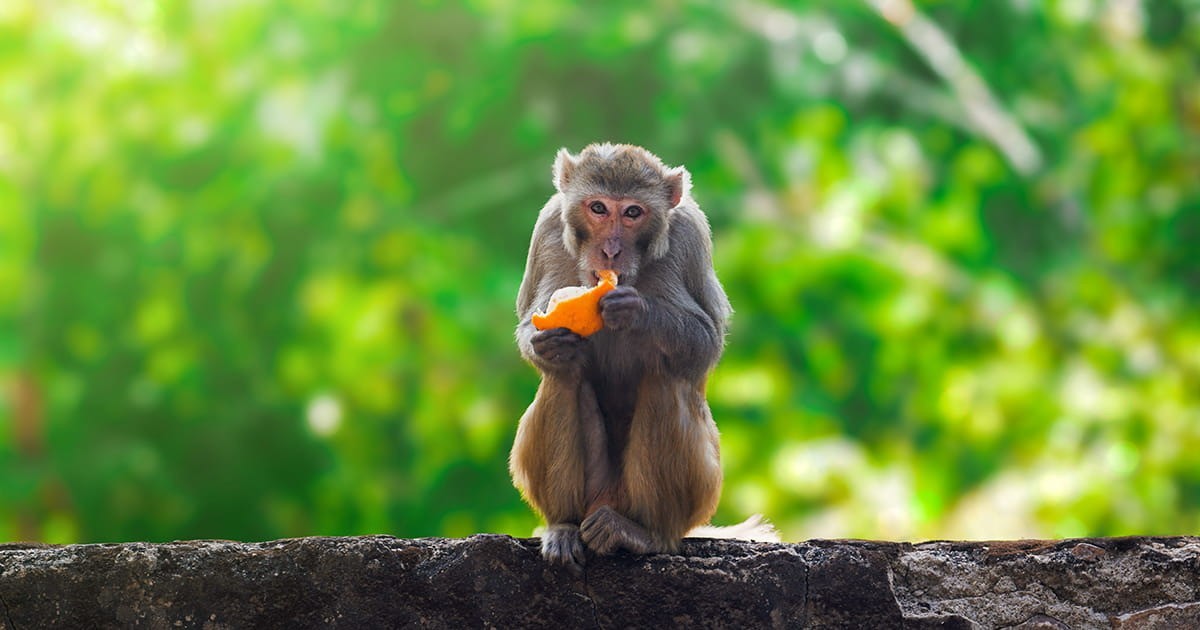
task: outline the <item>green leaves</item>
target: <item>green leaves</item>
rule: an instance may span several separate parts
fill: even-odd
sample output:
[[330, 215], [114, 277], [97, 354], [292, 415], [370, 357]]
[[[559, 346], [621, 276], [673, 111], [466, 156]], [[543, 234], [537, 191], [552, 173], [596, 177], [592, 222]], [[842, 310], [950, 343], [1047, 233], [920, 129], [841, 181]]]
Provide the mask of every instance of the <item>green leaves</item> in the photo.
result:
[[70, 7], [17, 2], [0, 8], [0, 440], [0, 539], [112, 540], [388, 533], [409, 536], [495, 531], [527, 535], [536, 522], [506, 478], [507, 447], [537, 380], [513, 347], [513, 304], [535, 215], [549, 194], [552, 154], [598, 140], [637, 142], [692, 172], [696, 195], [714, 225], [716, 265], [736, 311], [725, 358], [709, 381], [710, 398], [723, 438], [726, 490], [718, 521], [762, 510], [787, 536], [996, 537], [1192, 532], [1200, 523], [1200, 319], [1192, 295], [1200, 285], [1193, 249], [1200, 230], [1197, 35], [1171, 20], [1195, 11], [1183, 2], [1154, 3], [1140, 19], [1105, 4], [921, 6], [908, 18], [866, 5], [669, 2], [568, 5], [560, 3], [75, 3]]

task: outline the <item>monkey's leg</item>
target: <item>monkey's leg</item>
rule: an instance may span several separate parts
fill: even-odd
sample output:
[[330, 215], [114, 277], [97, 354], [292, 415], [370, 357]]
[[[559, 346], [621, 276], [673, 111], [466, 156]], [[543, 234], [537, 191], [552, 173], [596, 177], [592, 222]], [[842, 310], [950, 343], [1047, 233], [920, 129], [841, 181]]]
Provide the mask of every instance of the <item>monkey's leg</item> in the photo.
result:
[[660, 551], [644, 528], [616, 511], [611, 507], [606, 505], [598, 508], [585, 519], [579, 529], [584, 544], [597, 554], [608, 555], [621, 548], [635, 553], [648, 553]]
[[584, 457], [584, 495], [586, 499], [586, 508], [580, 518], [587, 516], [599, 505], [611, 504], [619, 482], [618, 475], [613, 471], [608, 449], [608, 438], [602, 413], [593, 387], [585, 382], [580, 385], [578, 405], [579, 428]]
[[[603, 420], [593, 388], [588, 383], [581, 383], [578, 390], [577, 413], [579, 437], [582, 448], [583, 474], [583, 491], [589, 505], [609, 501], [616, 477], [611, 470], [607, 453], [607, 437], [605, 433]], [[550, 523], [543, 538], [542, 552], [547, 561], [566, 566], [574, 572], [579, 573], [586, 561], [585, 548], [577, 522]]]
[[542, 541], [542, 553], [548, 562], [580, 570], [585, 551], [579, 537], [578, 525], [586, 512], [584, 438], [580, 433], [578, 418], [580, 383], [574, 378], [550, 376], [544, 379], [537, 396], [520, 421], [510, 461], [514, 482], [524, 497], [546, 520], [548, 527]]
[[587, 547], [598, 554], [608, 554], [621, 548], [638, 553], [646, 553], [655, 550], [652, 540], [645, 529], [619, 512], [623, 492], [622, 481], [610, 449], [615, 444], [623, 444], [624, 438], [611, 435], [613, 419], [606, 419], [593, 388], [585, 383], [581, 389], [579, 417], [587, 464], [585, 471], [587, 507], [579, 534]]
[[[609, 493], [615, 477], [609, 466], [603, 421], [593, 388], [585, 382], [572, 383], [570, 390], [574, 395], [562, 398], [547, 396], [546, 402], [557, 401], [561, 404], [546, 407], [559, 415], [554, 418], [561, 423], [553, 433], [559, 442], [549, 439], [545, 441], [546, 474], [544, 486], [554, 490], [548, 494], [552, 500], [543, 503], [548, 526], [542, 542], [542, 555], [549, 562], [565, 566], [576, 573], [581, 572], [586, 559], [585, 548], [580, 536], [580, 522], [586, 513], [586, 505]], [[568, 404], [565, 398], [574, 398]], [[569, 447], [573, 442], [577, 448]]]
[[645, 529], [655, 552], [674, 550], [688, 530], [707, 521], [715, 510], [720, 491], [721, 479], [717, 432], [701, 390], [691, 383], [665, 379], [643, 383], [622, 468], [622, 500], [618, 505], [619, 512]]

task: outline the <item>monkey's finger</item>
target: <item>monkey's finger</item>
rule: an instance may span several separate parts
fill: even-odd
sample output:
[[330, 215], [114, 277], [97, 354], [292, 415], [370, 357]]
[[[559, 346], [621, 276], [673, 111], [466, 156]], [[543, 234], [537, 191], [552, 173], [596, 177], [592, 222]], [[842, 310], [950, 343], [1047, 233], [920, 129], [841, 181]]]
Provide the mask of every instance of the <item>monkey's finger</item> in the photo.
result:
[[548, 360], [559, 361], [570, 360], [581, 356], [582, 352], [581, 348], [573, 346], [552, 345], [541, 347], [535, 347], [535, 352], [540, 356]]
[[627, 285], [621, 285], [608, 292], [601, 298], [601, 302], [617, 300], [627, 298], [631, 296], [640, 296], [639, 291], [634, 287]]
[[578, 344], [583, 342], [583, 337], [565, 328], [556, 328], [538, 333], [531, 339], [531, 343], [536, 347], [551, 344]]
[[646, 305], [644, 298], [636, 294], [629, 294], [631, 295], [618, 296], [601, 302], [600, 306], [602, 310], [618, 308], [644, 309]]
[[559, 336], [546, 338], [533, 341], [533, 350], [539, 355], [545, 357], [550, 357], [556, 355], [573, 356], [582, 353], [583, 338], [572, 333], [570, 337]]
[[623, 306], [604, 309], [601, 314], [605, 325], [615, 330], [623, 330], [637, 328], [640, 324], [642, 316], [642, 311], [634, 307], [626, 307]]
[[646, 304], [644, 299], [637, 295], [632, 295], [600, 304], [602, 316], [609, 316], [619, 314], [627, 314], [631, 316], [638, 316], [646, 310]]
[[538, 339], [532, 340], [533, 345], [547, 347], [565, 347], [581, 345], [583, 341], [582, 337], [574, 333], [567, 335], [545, 337]]
[[569, 337], [579, 337], [579, 335], [564, 327], [557, 327], [559, 328], [548, 329], [535, 333], [532, 339], [536, 341], [540, 339], [549, 339]]

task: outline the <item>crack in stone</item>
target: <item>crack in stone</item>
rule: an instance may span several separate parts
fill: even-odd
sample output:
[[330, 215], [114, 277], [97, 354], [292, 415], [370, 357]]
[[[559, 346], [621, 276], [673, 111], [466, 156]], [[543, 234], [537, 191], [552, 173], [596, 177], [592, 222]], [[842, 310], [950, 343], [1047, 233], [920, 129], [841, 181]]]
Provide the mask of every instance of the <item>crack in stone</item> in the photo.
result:
[[811, 603], [809, 595], [811, 581], [810, 576], [810, 566], [807, 559], [802, 558], [804, 570], [804, 613], [801, 626], [804, 627], [808, 626], [811, 615]]
[[599, 619], [598, 610], [592, 590], [588, 581], [588, 570], [586, 566], [583, 569], [583, 578], [582, 576], [585, 596], [590, 606], [594, 627], [598, 628], [602, 628], [602, 626]]
[[1043, 613], [1037, 613], [1018, 623], [1005, 626], [1000, 630], [1010, 630], [1016, 628], [1037, 627], [1044, 628], [1048, 625], [1058, 630], [1070, 630], [1071, 626], [1065, 622], [1051, 615]]
[[7, 603], [1, 595], [0, 597], [0, 609], [3, 613], [3, 618], [6, 630], [18, 630], [12, 619]]

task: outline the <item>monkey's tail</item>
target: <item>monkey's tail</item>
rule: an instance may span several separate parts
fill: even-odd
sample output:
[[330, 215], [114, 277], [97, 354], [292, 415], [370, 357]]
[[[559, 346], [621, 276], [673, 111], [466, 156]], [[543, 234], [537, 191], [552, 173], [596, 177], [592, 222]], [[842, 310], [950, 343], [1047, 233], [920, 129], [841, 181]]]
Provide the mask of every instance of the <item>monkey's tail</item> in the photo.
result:
[[761, 542], [780, 542], [780, 537], [776, 528], [760, 514], [755, 514], [739, 524], [728, 526], [719, 526], [706, 525], [697, 527], [689, 531], [685, 536], [689, 537], [734, 539]]

